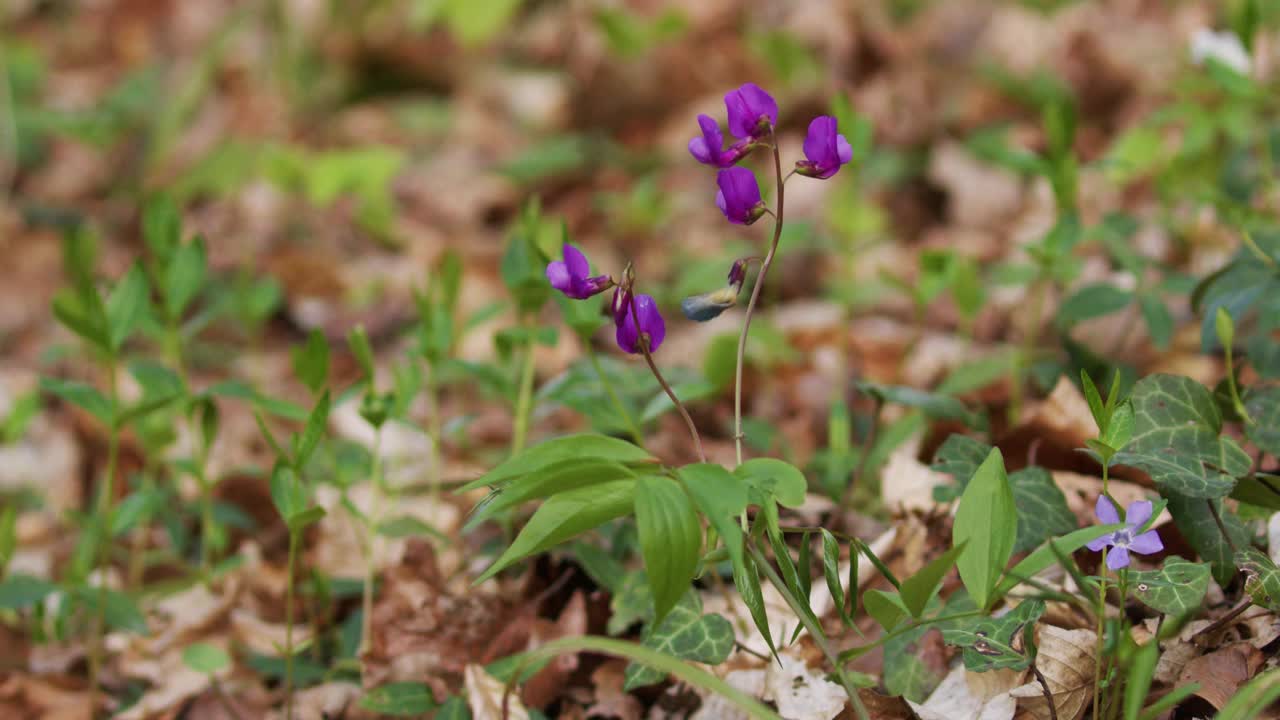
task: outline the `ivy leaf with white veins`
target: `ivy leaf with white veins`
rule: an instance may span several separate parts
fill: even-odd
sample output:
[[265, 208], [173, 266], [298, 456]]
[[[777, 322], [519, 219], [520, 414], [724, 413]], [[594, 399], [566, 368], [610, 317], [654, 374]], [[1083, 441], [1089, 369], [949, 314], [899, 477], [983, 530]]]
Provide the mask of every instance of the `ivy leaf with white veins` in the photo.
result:
[[[703, 615], [701, 597], [694, 591], [690, 589], [671, 610], [659, 626], [648, 631], [643, 640], [643, 645], [676, 658], [715, 665], [724, 661], [733, 648], [734, 636], [732, 625], [723, 617], [714, 613]], [[661, 682], [665, 676], [662, 672], [633, 662], [625, 670], [624, 690], [630, 691], [636, 688]]]
[[1010, 474], [1009, 479], [1017, 511], [1017, 533], [1013, 552], [1016, 554], [1032, 550], [1048, 539], [1066, 534], [1077, 529], [1077, 521], [1067, 504], [1066, 497], [1058, 487], [1048, 471], [1038, 466], [1031, 466]]
[[1027, 653], [1023, 633], [1029, 623], [1033, 623], [1045, 612], [1045, 603], [1040, 600], [1027, 600], [1001, 617], [981, 617], [954, 628], [942, 629], [944, 642], [962, 648], [964, 665], [969, 671], [982, 672], [1004, 668], [1020, 670], [1029, 666], [1031, 658]]
[[1247, 411], [1254, 423], [1246, 425], [1245, 432], [1250, 441], [1264, 451], [1273, 455], [1280, 455], [1280, 385], [1268, 385], [1270, 386], [1249, 388], [1243, 400]]
[[1160, 612], [1175, 617], [1182, 617], [1200, 607], [1208, 587], [1210, 568], [1206, 564], [1189, 562], [1176, 557], [1168, 557], [1161, 569], [1148, 571], [1130, 571], [1129, 582], [1135, 594], [1143, 603]]
[[[1237, 515], [1226, 508], [1221, 500], [1209, 500], [1170, 493], [1164, 495], [1168, 501], [1167, 507], [1178, 530], [1202, 559], [1210, 562], [1213, 575], [1220, 585], [1226, 586], [1230, 583], [1235, 571], [1232, 544], [1236, 547], [1246, 547], [1250, 542], [1249, 532]], [[1232, 542], [1226, 542], [1214, 516], [1215, 510]]]
[[1209, 390], [1190, 378], [1157, 373], [1136, 382], [1130, 397], [1134, 413], [1133, 439], [1114, 457], [1114, 463], [1131, 466], [1147, 472], [1164, 494], [1175, 493], [1196, 498], [1220, 498], [1229, 494], [1235, 485], [1237, 478], [1247, 474], [1251, 466], [1251, 459], [1232, 439], [1220, 436], [1223, 421], [1221, 413]]
[[1239, 551], [1235, 556], [1235, 562], [1246, 576], [1244, 589], [1254, 603], [1274, 612], [1280, 611], [1280, 570], [1270, 558], [1259, 550], [1249, 548]]

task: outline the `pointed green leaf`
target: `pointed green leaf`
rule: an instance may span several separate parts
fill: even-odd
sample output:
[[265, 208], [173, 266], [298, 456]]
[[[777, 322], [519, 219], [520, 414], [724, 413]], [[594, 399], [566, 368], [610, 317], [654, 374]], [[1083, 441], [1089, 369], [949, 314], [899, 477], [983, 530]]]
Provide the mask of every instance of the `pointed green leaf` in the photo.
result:
[[878, 622], [886, 632], [892, 630], [910, 614], [899, 592], [892, 592], [874, 588], [866, 591], [862, 598], [863, 605], [869, 615]]
[[689, 498], [677, 482], [664, 476], [646, 476], [637, 481], [635, 491], [635, 511], [641, 551], [653, 596], [655, 608], [655, 622], [660, 624], [682, 596], [688, 592], [699, 559], [701, 546], [701, 526]]
[[309, 334], [305, 344], [291, 349], [292, 366], [295, 374], [313, 394], [318, 394], [327, 381], [329, 369], [329, 347], [324, 335], [320, 330], [314, 329]]
[[[829, 591], [833, 599], [833, 605], [839, 612], [842, 621], [847, 625], [852, 625], [852, 620], [845, 611], [845, 595], [840, 576], [839, 565], [840, 552], [838, 540], [826, 529], [820, 529], [823, 547], [823, 574]], [[856, 551], [851, 554], [856, 558]]]
[[1245, 591], [1256, 605], [1275, 612], [1280, 611], [1280, 571], [1267, 555], [1253, 548], [1247, 548], [1236, 553], [1235, 561], [1245, 576]]
[[146, 313], [149, 301], [149, 288], [145, 274], [140, 265], [135, 263], [113, 289], [106, 302], [105, 309], [110, 346], [113, 351], [118, 351], [133, 332]]
[[531, 447], [501, 463], [484, 475], [468, 483], [455, 492], [461, 494], [485, 486], [500, 486], [514, 479], [555, 463], [571, 459], [592, 458], [630, 464], [656, 462], [648, 452], [630, 442], [602, 435], [588, 433], [572, 435], [553, 439]]
[[43, 377], [39, 379], [41, 388], [44, 392], [52, 394], [85, 410], [105, 425], [110, 426], [114, 421], [114, 413], [110, 400], [95, 388], [82, 382], [64, 380], [57, 378]]
[[1012, 553], [1016, 539], [1017, 523], [1017, 510], [1000, 451], [993, 449], [967, 486], [960, 502], [953, 527], [953, 545], [967, 545], [956, 561], [961, 578], [971, 597], [980, 608], [986, 608], [993, 597], [992, 593]]
[[1145, 604], [1158, 611], [1176, 618], [1183, 617], [1200, 608], [1208, 586], [1211, 568], [1206, 564], [1188, 562], [1176, 557], [1168, 557], [1161, 569], [1148, 571], [1129, 571], [1129, 583], [1135, 596]]
[[[733, 648], [734, 638], [732, 625], [723, 617], [714, 613], [703, 615], [701, 599], [695, 591], [687, 591], [664, 619], [644, 636], [643, 645], [675, 658], [714, 665], [725, 661]], [[624, 673], [624, 690], [628, 691], [662, 681], [664, 676], [660, 671], [632, 662]]]
[[943, 578], [954, 564], [964, 549], [964, 543], [960, 543], [933, 560], [912, 576], [902, 582], [900, 590], [903, 605], [913, 618], [920, 618]]
[[394, 682], [369, 690], [360, 698], [359, 705], [362, 709], [378, 714], [396, 716], [415, 716], [430, 712], [437, 707], [432, 690], [428, 685], [418, 682]]
[[489, 495], [477, 505], [467, 525], [473, 527], [495, 516], [508, 509], [532, 500], [545, 498], [560, 492], [590, 485], [638, 477], [635, 471], [619, 462], [587, 456], [556, 462], [535, 470], [503, 485]]
[[202, 289], [206, 278], [207, 266], [206, 248], [203, 238], [197, 238], [191, 242], [178, 247], [167, 267], [164, 280], [165, 310], [169, 318], [175, 320], [181, 317], [188, 305]]

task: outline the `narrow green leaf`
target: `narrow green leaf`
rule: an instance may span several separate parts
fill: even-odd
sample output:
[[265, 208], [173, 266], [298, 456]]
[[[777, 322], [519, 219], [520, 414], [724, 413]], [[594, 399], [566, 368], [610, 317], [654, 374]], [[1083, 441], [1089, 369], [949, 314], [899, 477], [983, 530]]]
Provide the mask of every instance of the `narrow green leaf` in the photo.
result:
[[311, 331], [305, 344], [291, 349], [291, 357], [294, 373], [313, 394], [318, 394], [327, 381], [329, 369], [329, 347], [324, 335], [320, 330], [316, 329]]
[[200, 642], [191, 644], [184, 649], [182, 654], [183, 662], [186, 666], [203, 674], [212, 675], [231, 665], [231, 657], [221, 648], [213, 644]]
[[1128, 668], [1127, 681], [1124, 688], [1123, 713], [1124, 720], [1137, 720], [1148, 695], [1159, 656], [1159, 643], [1153, 639], [1137, 649]]
[[739, 558], [733, 559], [734, 579], [735, 585], [747, 608], [757, 629], [774, 656], [778, 655], [772, 636], [757, 569], [753, 558], [744, 552], [739, 552]]
[[864, 608], [881, 626], [886, 632], [894, 629], [904, 619], [910, 614], [899, 593], [872, 588], [864, 593], [862, 599]]
[[964, 543], [960, 543], [932, 561], [912, 576], [903, 581], [900, 590], [902, 604], [913, 618], [920, 618], [943, 578], [966, 547]]
[[44, 392], [52, 394], [85, 410], [105, 425], [110, 426], [114, 423], [114, 411], [110, 400], [95, 388], [82, 382], [64, 380], [57, 378], [43, 377], [39, 379], [41, 388]]
[[300, 467], [306, 463], [324, 435], [330, 409], [330, 396], [327, 389], [320, 398], [310, 415], [296, 444], [294, 456], [294, 462]]
[[360, 698], [359, 705], [362, 709], [375, 713], [394, 716], [415, 716], [429, 712], [437, 707], [432, 690], [428, 685], [418, 682], [394, 682], [369, 690]]
[[974, 601], [981, 608], [989, 607], [997, 583], [1013, 550], [1016, 539], [1017, 513], [1013, 495], [999, 449], [994, 448], [976, 472], [962, 496], [953, 527], [953, 546], [967, 546], [957, 560], [960, 576]]
[[[852, 621], [845, 609], [845, 596], [841, 581], [839, 569], [839, 560], [840, 554], [839, 543], [831, 533], [825, 529], [820, 529], [823, 546], [823, 573], [829, 591], [833, 599], [833, 604], [840, 612], [841, 619], [847, 626], [852, 625]], [[850, 554], [856, 558], [856, 550]]]
[[164, 279], [165, 311], [170, 319], [175, 320], [180, 318], [190, 302], [195, 298], [204, 285], [207, 269], [206, 247], [203, 238], [196, 238], [192, 242], [179, 246], [168, 264]]
[[664, 476], [645, 476], [636, 481], [634, 502], [640, 545], [655, 604], [655, 623], [659, 624], [689, 589], [699, 558], [701, 546], [701, 527], [689, 498], [677, 482]]
[[372, 383], [374, 379], [374, 357], [367, 333], [361, 323], [351, 330], [348, 335], [348, 345], [360, 368], [365, 381]]
[[567, 490], [607, 482], [636, 477], [636, 472], [627, 466], [612, 460], [602, 460], [591, 455], [556, 462], [537, 469], [502, 486], [478, 505], [467, 525], [473, 527], [513, 507], [535, 499], [542, 499]]
[[110, 347], [112, 351], [118, 351], [133, 332], [146, 313], [149, 300], [149, 288], [145, 273], [139, 264], [135, 263], [113, 289], [106, 302], [105, 309]]
[[19, 573], [7, 575], [0, 583], [0, 610], [20, 610], [35, 606], [51, 594], [58, 590], [57, 585], [46, 580]]
[[578, 434], [553, 439], [531, 447], [501, 463], [484, 475], [460, 487], [455, 493], [461, 494], [486, 486], [500, 486], [516, 478], [561, 461], [588, 457], [628, 464], [656, 462], [648, 452], [627, 441], [598, 434]]

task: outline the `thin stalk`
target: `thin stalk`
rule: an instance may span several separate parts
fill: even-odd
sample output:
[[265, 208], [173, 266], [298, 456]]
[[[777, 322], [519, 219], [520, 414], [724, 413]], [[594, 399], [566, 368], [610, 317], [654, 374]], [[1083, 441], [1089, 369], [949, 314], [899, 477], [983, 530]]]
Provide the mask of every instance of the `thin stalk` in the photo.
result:
[[6, 204], [12, 183], [17, 173], [18, 165], [17, 155], [18, 139], [13, 96], [9, 81], [5, 53], [0, 49], [0, 205]]
[[442, 464], [442, 452], [441, 448], [443, 431], [443, 419], [440, 412], [441, 403], [439, 394], [440, 390], [436, 376], [437, 366], [435, 362], [428, 360], [427, 365], [426, 390], [429, 407], [428, 431], [431, 439], [430, 457], [431, 461], [429, 498], [433, 503], [438, 497], [444, 474]]
[[106, 624], [107, 578], [110, 562], [112, 514], [114, 509], [115, 479], [119, 450], [120, 429], [116, 419], [119, 413], [119, 399], [116, 375], [116, 362], [114, 357], [107, 363], [109, 398], [112, 410], [112, 418], [108, 442], [108, 456], [106, 472], [98, 499], [97, 517], [100, 523], [99, 530], [98, 562], [99, 580], [96, 606], [90, 633], [89, 672], [89, 686], [91, 698], [97, 695], [101, 671], [104, 633]]
[[1031, 312], [1024, 330], [1015, 365], [1015, 376], [1012, 384], [1008, 418], [1011, 423], [1016, 423], [1021, 412], [1027, 378], [1029, 372], [1035, 341], [1039, 334], [1048, 281], [1043, 275], [1036, 280], [1032, 289]]
[[208, 450], [201, 441], [196, 466], [197, 474], [196, 478], [201, 492], [201, 575], [208, 580], [212, 565], [212, 530], [214, 523], [212, 489], [208, 481], [206, 465], [207, 461]]
[[611, 382], [605, 373], [599, 361], [597, 353], [588, 341], [586, 344], [588, 356], [616, 412], [623, 420], [627, 426], [628, 431], [636, 445], [643, 448], [644, 444], [643, 436], [635, 420], [622, 402]]
[[1058, 720], [1056, 705], [1046, 679], [1033, 660], [1030, 667], [1040, 685], [1049, 710], [1050, 720]]
[[755, 563], [760, 568], [786, 601], [831, 665], [847, 695], [859, 720], [870, 720], [869, 714], [858, 693], [857, 689], [843, 670], [836, 655], [821, 628], [811, 622], [799, 601], [793, 594], [758, 547], [753, 542], [747, 541]]
[[860, 450], [859, 464], [855, 475], [846, 487], [840, 506], [842, 510], [850, 506], [856, 485], [863, 480], [868, 466], [869, 460], [876, 438], [880, 415], [883, 408], [883, 401], [877, 396], [871, 421], [871, 426], [863, 440]]
[[534, 379], [534, 348], [531, 341], [526, 345], [515, 413], [515, 423], [512, 441], [512, 456], [518, 453], [525, 447], [531, 410]]
[[734, 403], [734, 436], [736, 465], [742, 464], [742, 443], [743, 439], [742, 420], [742, 385], [746, 346], [751, 321], [769, 269], [775, 256], [780, 239], [784, 220], [784, 192], [785, 180], [782, 174], [780, 155], [775, 132], [770, 131], [770, 142], [773, 151], [777, 194], [777, 205], [774, 214], [774, 231], [770, 247], [762, 263], [746, 308], [736, 356]]
[[1234, 556], [1237, 551], [1237, 549], [1224, 524], [1220, 515], [1218, 507], [1214, 504], [1212, 499], [1206, 498], [1206, 503], [1218, 529], [1227, 545]]
[[676, 395], [660, 371], [653, 359], [649, 347], [650, 338], [641, 328], [634, 293], [630, 298], [630, 311], [638, 336], [637, 344], [641, 351], [652, 373], [684, 420], [694, 442], [700, 460], [704, 464], [707, 460], [700, 436], [694, 423], [686, 408]]
[[1107, 548], [1104, 547], [1100, 558], [1099, 603], [1097, 617], [1095, 658], [1096, 656], [1093, 699], [1093, 717], [1102, 717], [1100, 709], [1101, 695], [1101, 683], [1103, 667], [1103, 659], [1106, 605], [1106, 564]]
[[289, 545], [288, 550], [286, 596], [285, 681], [285, 720], [293, 720], [293, 679], [294, 661], [293, 638], [294, 612], [295, 576], [294, 572], [300, 535], [300, 530], [291, 529], [289, 531]]
[[381, 452], [382, 430], [380, 425], [376, 430], [373, 451], [371, 478], [371, 496], [366, 529], [365, 575], [362, 597], [362, 630], [359, 655], [364, 655], [370, 648], [372, 631], [373, 593], [375, 570], [375, 556], [382, 490], [382, 467]]
[[1236, 381], [1234, 372], [1233, 349], [1229, 343], [1224, 343], [1224, 349], [1226, 364], [1228, 388], [1233, 404], [1235, 410], [1248, 425], [1255, 424], [1246, 409], [1242, 401]]
[[[136, 589], [140, 589], [145, 571], [145, 549], [150, 522], [146, 520], [134, 534], [129, 548], [127, 586]], [[153, 475], [157, 470], [148, 457], [144, 463], [142, 492], [147, 495], [153, 494], [156, 483]]]

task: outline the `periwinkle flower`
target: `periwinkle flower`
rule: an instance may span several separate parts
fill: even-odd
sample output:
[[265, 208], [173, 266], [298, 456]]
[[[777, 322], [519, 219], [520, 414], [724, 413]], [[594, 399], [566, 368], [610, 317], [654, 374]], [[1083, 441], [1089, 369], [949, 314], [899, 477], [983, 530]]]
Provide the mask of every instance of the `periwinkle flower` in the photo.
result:
[[630, 292], [615, 293], [613, 307], [616, 329], [616, 340], [619, 347], [627, 353], [635, 354], [642, 352], [641, 337], [647, 335], [647, 350], [654, 353], [665, 339], [665, 323], [652, 296], [641, 294], [632, 297]]
[[759, 140], [768, 136], [778, 121], [778, 106], [775, 100], [761, 88], [753, 83], [746, 83], [739, 88], [726, 94], [724, 99], [726, 107], [730, 132], [737, 138]]
[[723, 150], [723, 134], [717, 121], [706, 114], [699, 114], [698, 121], [702, 135], [691, 139], [688, 144], [689, 153], [699, 162], [721, 168], [728, 168], [745, 156], [749, 149], [749, 141], [741, 141]]
[[[1142, 533], [1136, 532], [1151, 519], [1153, 504], [1149, 501], [1135, 501], [1128, 506], [1124, 523], [1125, 527], [1110, 534], [1097, 538], [1087, 544], [1088, 549], [1095, 552], [1111, 547], [1111, 551], [1107, 554], [1106, 563], [1111, 570], [1117, 570], [1128, 567], [1130, 561], [1129, 552], [1147, 555], [1161, 551], [1164, 546], [1157, 532], [1153, 529]], [[1099, 495], [1094, 512], [1102, 523], [1107, 524], [1121, 523], [1116, 506], [1104, 495]]]
[[546, 266], [546, 277], [552, 286], [570, 298], [577, 299], [585, 299], [604, 291], [614, 284], [608, 275], [590, 277], [590, 266], [584, 254], [572, 245], [564, 244], [562, 252], [564, 261], [553, 261]]
[[830, 116], [817, 116], [809, 125], [807, 135], [803, 145], [803, 150], [807, 159], [796, 163], [796, 173], [818, 179], [827, 179], [836, 174], [842, 165], [852, 161], [852, 149], [846, 138], [837, 132], [837, 120]]
[[755, 176], [750, 170], [742, 167], [732, 167], [720, 171], [717, 176], [719, 191], [716, 198], [716, 204], [729, 221], [737, 224], [750, 225], [760, 218], [766, 211]]

